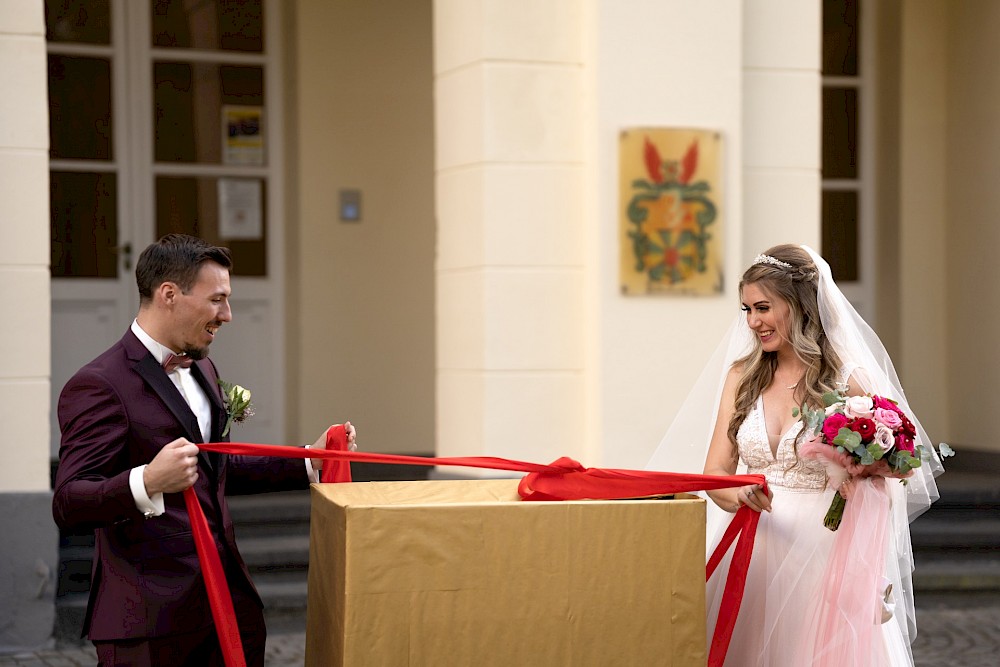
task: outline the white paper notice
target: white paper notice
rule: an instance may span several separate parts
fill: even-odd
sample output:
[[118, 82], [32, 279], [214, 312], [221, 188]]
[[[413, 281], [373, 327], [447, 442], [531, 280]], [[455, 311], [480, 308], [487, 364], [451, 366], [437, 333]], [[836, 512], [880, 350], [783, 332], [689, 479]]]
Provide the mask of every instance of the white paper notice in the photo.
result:
[[263, 234], [262, 219], [262, 184], [260, 180], [254, 179], [220, 178], [218, 182], [219, 224], [219, 235], [221, 239], [260, 240]]

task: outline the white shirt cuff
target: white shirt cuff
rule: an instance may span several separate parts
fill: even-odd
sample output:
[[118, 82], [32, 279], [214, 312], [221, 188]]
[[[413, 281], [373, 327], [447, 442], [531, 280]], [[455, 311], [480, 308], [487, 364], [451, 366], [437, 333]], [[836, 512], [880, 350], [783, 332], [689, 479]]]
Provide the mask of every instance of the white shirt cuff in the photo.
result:
[[[306, 457], [305, 462], [307, 474], [310, 483], [320, 483], [320, 472], [315, 470], [312, 465], [311, 459], [307, 458]], [[305, 448], [309, 449], [311, 445], [306, 445]]]
[[144, 514], [145, 518], [162, 515], [165, 510], [163, 495], [162, 493], [156, 493], [151, 499], [148, 495], [143, 480], [143, 473], [146, 466], [142, 465], [134, 468], [130, 472], [129, 481], [130, 487], [137, 509]]

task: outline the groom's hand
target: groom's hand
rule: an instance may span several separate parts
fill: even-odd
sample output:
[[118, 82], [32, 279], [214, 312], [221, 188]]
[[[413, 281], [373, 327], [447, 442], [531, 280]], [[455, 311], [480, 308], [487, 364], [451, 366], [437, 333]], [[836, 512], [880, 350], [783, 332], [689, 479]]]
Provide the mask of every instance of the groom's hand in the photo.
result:
[[[348, 421], [344, 423], [345, 433], [347, 437], [347, 449], [350, 451], [357, 451], [356, 438], [356, 428]], [[328, 428], [319, 437], [310, 447], [312, 449], [326, 449], [327, 435]], [[318, 471], [322, 469], [324, 463], [324, 459], [311, 459], [312, 466], [314, 470]]]
[[185, 438], [180, 438], [165, 445], [143, 471], [143, 481], [149, 498], [158, 493], [171, 493], [183, 491], [193, 485], [198, 477], [197, 467], [198, 447]]

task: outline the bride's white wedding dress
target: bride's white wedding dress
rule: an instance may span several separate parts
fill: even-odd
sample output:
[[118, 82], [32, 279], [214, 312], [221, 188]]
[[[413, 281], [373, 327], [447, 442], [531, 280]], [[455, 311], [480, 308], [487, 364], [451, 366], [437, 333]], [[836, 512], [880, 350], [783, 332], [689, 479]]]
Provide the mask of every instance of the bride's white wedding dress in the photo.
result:
[[[813, 664], [811, 643], [817, 635], [818, 607], [836, 533], [825, 528], [822, 522], [835, 491], [828, 487], [823, 464], [797, 457], [794, 440], [801, 426], [799, 421], [782, 435], [774, 452], [766, 431], [762, 398], [759, 398], [739, 429], [737, 439], [740, 458], [749, 473], [764, 474], [773, 493], [772, 511], [761, 514], [742, 603], [725, 663], [729, 666], [795, 667]], [[881, 625], [880, 633], [883, 639], [870, 665], [912, 665], [912, 657], [897, 617]], [[713, 634], [731, 554], [731, 550], [707, 585], [708, 638]], [[721, 531], [711, 543], [710, 554], [721, 539]]]

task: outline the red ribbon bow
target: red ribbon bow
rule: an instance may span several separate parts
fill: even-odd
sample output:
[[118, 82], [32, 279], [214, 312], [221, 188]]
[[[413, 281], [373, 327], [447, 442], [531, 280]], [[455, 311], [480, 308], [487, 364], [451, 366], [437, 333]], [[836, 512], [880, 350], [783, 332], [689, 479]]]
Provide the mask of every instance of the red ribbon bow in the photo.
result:
[[[435, 466], [441, 465], [484, 468], [528, 473], [521, 481], [517, 490], [524, 501], [544, 501], [634, 498], [759, 484], [766, 492], [766, 482], [762, 475], [717, 476], [663, 472], [586, 468], [572, 459], [563, 457], [549, 465], [545, 465], [493, 457], [421, 457], [348, 451], [344, 425], [334, 425], [327, 431], [326, 450], [243, 443], [219, 443], [199, 444], [199, 449], [221, 453], [326, 460], [321, 475], [321, 482], [350, 482], [350, 461]], [[706, 567], [706, 579], [710, 578], [731, 544], [738, 539], [725, 585], [719, 617], [709, 651], [708, 667], [722, 666], [742, 599], [756, 530], [760, 514], [743, 505], [736, 514]], [[245, 667], [245, 659], [228, 586], [218, 553], [202, 509], [192, 488], [187, 488], [184, 495], [226, 667]]]

